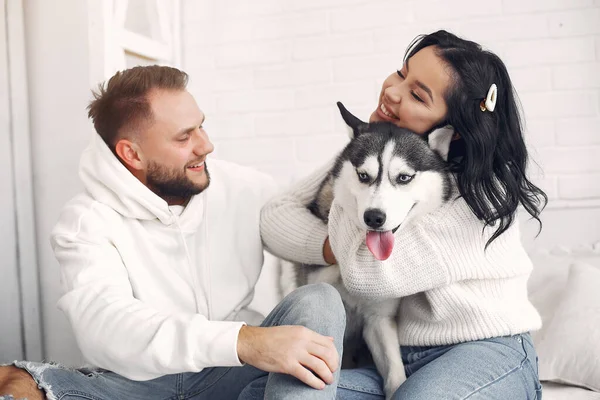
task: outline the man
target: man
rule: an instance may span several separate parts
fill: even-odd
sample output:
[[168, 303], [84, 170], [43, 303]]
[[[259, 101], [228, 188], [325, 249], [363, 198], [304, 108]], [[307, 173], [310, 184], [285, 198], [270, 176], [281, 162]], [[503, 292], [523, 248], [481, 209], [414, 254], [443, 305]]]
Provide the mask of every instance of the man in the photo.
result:
[[119, 72], [97, 91], [88, 111], [98, 134], [82, 156], [79, 173], [86, 190], [66, 205], [50, 238], [60, 266], [64, 293], [57, 304], [70, 321], [82, 353], [95, 369], [77, 371], [50, 364], [22, 362], [0, 368], [0, 393], [28, 399], [59, 398], [147, 399], [182, 398], [236, 399], [251, 381], [267, 379], [267, 398], [334, 398], [346, 316], [337, 291], [328, 285], [311, 285], [293, 293], [274, 309], [259, 328], [241, 322], [253, 315], [248, 308], [263, 260], [263, 251], [259, 231], [259, 208], [272, 192], [272, 180], [248, 168], [206, 158], [214, 149], [203, 128], [204, 116], [187, 90], [187, 74], [171, 67], [149, 66]]

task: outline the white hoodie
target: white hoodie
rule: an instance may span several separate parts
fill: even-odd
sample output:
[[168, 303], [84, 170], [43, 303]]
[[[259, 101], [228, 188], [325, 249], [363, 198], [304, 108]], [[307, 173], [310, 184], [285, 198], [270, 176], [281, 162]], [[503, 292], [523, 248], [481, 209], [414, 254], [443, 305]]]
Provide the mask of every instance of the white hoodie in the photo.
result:
[[241, 365], [237, 355], [237, 336], [243, 322], [234, 322], [252, 300], [254, 287], [262, 268], [263, 252], [259, 230], [260, 209], [275, 188], [272, 178], [248, 168], [210, 158], [207, 162], [212, 184], [201, 194], [193, 197], [185, 208], [170, 207], [129, 172], [117, 159], [97, 134], [90, 145], [83, 153], [80, 164], [80, 176], [86, 190], [66, 204], [51, 235], [51, 242], [60, 266], [63, 294], [57, 305], [69, 319], [84, 357], [92, 365], [110, 370], [133, 380], [147, 380], [168, 374], [199, 371], [206, 367]]

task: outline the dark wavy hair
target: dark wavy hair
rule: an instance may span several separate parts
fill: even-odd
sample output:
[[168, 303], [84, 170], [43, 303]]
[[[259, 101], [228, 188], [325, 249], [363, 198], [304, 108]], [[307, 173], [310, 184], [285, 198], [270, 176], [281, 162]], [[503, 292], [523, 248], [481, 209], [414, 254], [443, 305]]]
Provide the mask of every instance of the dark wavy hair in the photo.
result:
[[[477, 43], [460, 38], [444, 30], [415, 38], [406, 51], [405, 61], [425, 47], [434, 46], [434, 52], [448, 65], [452, 83], [444, 96], [448, 107], [448, 115], [442, 125], [451, 124], [461, 138], [452, 142], [449, 156], [451, 170], [456, 173], [460, 193], [474, 214], [488, 226], [498, 227], [487, 243], [486, 247], [514, 222], [519, 204], [542, 226], [539, 215], [547, 203], [547, 195], [527, 178], [526, 171], [528, 156], [519, 112], [520, 106], [506, 67], [498, 56], [484, 49]], [[496, 106], [493, 112], [480, 110], [480, 105], [487, 95], [490, 86], [495, 83], [498, 89]]]

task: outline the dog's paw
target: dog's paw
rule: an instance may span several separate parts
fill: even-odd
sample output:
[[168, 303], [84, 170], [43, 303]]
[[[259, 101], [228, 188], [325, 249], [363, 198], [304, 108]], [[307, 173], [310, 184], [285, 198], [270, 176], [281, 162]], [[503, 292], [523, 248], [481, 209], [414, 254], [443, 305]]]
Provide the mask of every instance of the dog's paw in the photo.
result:
[[392, 400], [393, 396], [395, 393], [397, 389], [395, 390], [390, 390], [392, 391], [385, 390], [385, 400]]
[[401, 374], [395, 375], [394, 379], [387, 379], [384, 385], [384, 393], [385, 391], [386, 400], [390, 400], [399, 388], [401, 384], [405, 382], [406, 378], [405, 374]]

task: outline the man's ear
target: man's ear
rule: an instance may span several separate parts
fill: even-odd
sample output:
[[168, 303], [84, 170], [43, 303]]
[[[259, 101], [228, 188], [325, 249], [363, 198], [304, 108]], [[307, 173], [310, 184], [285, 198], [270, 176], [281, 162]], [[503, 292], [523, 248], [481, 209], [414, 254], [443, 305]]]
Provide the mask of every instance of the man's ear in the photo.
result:
[[144, 165], [143, 156], [141, 153], [139, 146], [135, 143], [127, 139], [119, 139], [115, 146], [115, 151], [117, 155], [126, 166], [131, 169], [136, 170], [144, 170]]

